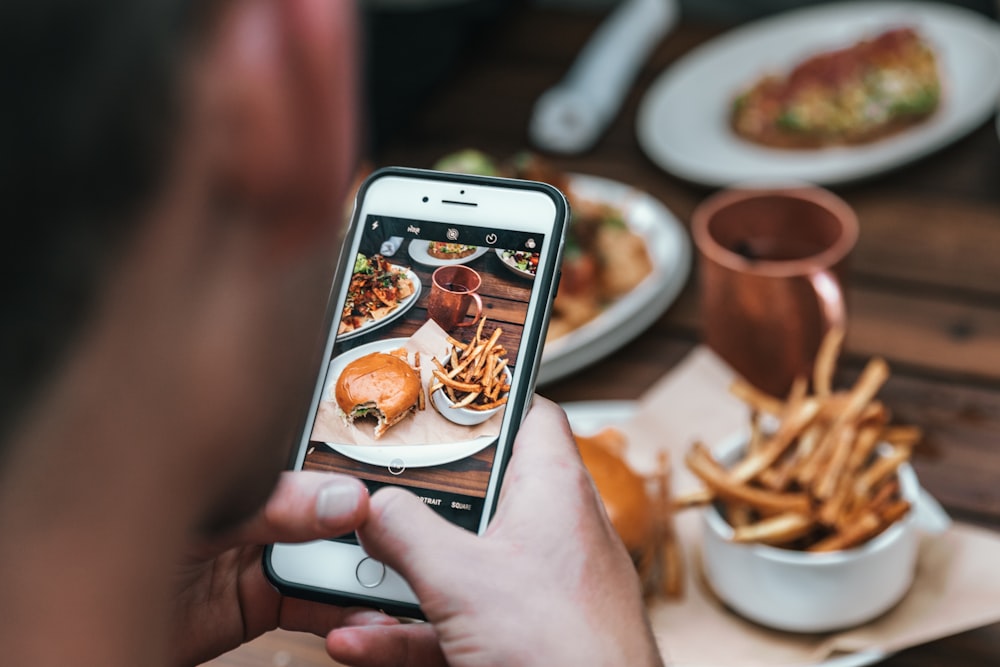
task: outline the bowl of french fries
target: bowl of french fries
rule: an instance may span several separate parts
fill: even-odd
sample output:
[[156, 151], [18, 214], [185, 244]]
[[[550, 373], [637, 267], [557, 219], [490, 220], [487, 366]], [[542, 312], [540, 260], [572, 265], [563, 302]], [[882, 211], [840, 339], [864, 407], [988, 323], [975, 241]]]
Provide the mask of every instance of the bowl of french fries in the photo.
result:
[[684, 463], [704, 484], [696, 494], [703, 504], [702, 561], [705, 578], [711, 589], [727, 606], [744, 617], [771, 628], [796, 632], [827, 632], [860, 625], [881, 615], [899, 602], [913, 584], [919, 539], [913, 509], [921, 489], [908, 458], [920, 437], [919, 429], [891, 424], [889, 409], [875, 396], [890, 374], [883, 359], [871, 359], [851, 389], [833, 390], [831, 381], [842, 334], [835, 331], [823, 344], [814, 373], [811, 391], [805, 379], [798, 381], [784, 401], [767, 395], [738, 380], [732, 390], [751, 406], [750, 432], [712, 451], [697, 442], [688, 452]]
[[450, 347], [444, 359], [433, 358], [435, 366], [428, 384], [428, 391], [433, 405], [442, 416], [456, 424], [471, 426], [484, 422], [502, 409], [507, 401], [512, 378], [505, 348], [498, 342], [503, 330], [497, 326], [487, 338], [483, 335], [486, 319], [482, 318], [471, 341], [465, 343], [449, 336]]

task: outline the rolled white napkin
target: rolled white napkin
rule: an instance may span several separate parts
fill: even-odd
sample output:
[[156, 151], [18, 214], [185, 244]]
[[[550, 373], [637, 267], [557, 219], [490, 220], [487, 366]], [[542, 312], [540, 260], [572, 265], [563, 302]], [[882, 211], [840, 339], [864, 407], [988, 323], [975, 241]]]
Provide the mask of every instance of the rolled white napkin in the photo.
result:
[[679, 13], [678, 0], [623, 0], [588, 41], [561, 82], [541, 95], [535, 105], [529, 127], [530, 137], [538, 147], [552, 152], [579, 153], [592, 146], [616, 114], [640, 67], [651, 51], [676, 23]]
[[384, 256], [391, 256], [395, 254], [401, 245], [403, 239], [399, 236], [392, 236], [383, 242], [380, 248], [380, 253]]

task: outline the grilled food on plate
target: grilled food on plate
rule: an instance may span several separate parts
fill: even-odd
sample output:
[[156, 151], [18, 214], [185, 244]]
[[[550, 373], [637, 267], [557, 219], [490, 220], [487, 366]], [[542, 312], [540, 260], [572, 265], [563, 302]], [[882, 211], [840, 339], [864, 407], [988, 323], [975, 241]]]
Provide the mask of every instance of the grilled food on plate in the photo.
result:
[[847, 47], [811, 55], [786, 74], [766, 74], [736, 96], [729, 119], [736, 133], [747, 140], [771, 147], [804, 149], [871, 142], [927, 119], [940, 105], [942, 89], [936, 55], [930, 43], [913, 27], [901, 27], [887, 30], [873, 37], [863, 39]]
[[369, 257], [359, 253], [356, 258], [354, 271], [348, 289], [338, 333], [342, 334], [353, 331], [368, 323], [382, 319], [398, 308], [402, 301], [413, 294], [415, 289], [406, 269], [393, 266], [382, 255], [376, 254]]

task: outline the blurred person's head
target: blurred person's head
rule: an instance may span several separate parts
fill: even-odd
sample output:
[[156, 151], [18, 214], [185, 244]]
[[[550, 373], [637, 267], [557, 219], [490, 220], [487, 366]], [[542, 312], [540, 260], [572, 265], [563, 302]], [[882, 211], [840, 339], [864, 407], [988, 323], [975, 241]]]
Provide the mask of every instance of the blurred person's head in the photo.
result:
[[[343, 195], [354, 165], [355, 79], [353, 3], [342, 0], [7, 0], [1, 6], [0, 203], [4, 230], [0, 367], [0, 557], [44, 558], [45, 538], [66, 526], [125, 520], [130, 505], [171, 511], [157, 520], [153, 533], [218, 528], [240, 517], [264, 498], [285, 460], [287, 438], [311, 387], [329, 281], [338, 249]], [[37, 542], [16, 545], [17, 530], [34, 531]], [[137, 550], [150, 535], [120, 537]], [[93, 547], [83, 532], [74, 554]]]

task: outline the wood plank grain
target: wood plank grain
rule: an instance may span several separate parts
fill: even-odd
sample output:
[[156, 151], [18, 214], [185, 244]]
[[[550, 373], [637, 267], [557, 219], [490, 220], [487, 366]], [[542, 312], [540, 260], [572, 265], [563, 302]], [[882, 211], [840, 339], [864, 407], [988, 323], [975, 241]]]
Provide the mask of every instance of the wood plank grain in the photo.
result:
[[857, 210], [862, 229], [857, 248], [852, 257], [852, 271], [859, 277], [914, 283], [925, 291], [933, 291], [939, 294], [967, 290], [983, 296], [996, 306], [1000, 301], [1000, 215], [1000, 205], [954, 197], [929, 196], [913, 193], [891, 196], [873, 191], [846, 195], [847, 199]]
[[[849, 292], [849, 324], [845, 353], [858, 359], [882, 355], [894, 365], [906, 367], [912, 371], [938, 377], [953, 375], [985, 381], [1000, 378], [1000, 308], [914, 293], [857, 285], [856, 280]], [[676, 302], [654, 326], [683, 331], [688, 336], [700, 338], [696, 282], [693, 278]]]

